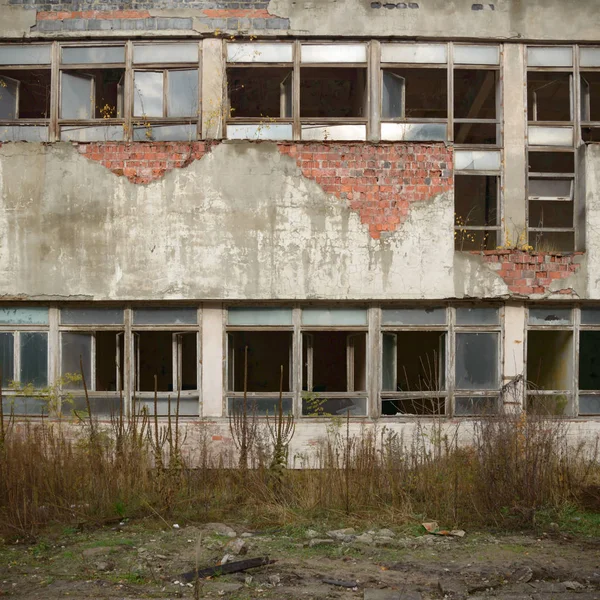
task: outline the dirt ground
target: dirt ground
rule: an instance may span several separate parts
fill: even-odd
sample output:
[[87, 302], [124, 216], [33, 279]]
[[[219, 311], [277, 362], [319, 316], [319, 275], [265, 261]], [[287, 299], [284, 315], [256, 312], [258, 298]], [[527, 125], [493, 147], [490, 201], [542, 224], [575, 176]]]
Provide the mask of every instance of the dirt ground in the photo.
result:
[[[416, 525], [412, 530], [381, 526], [362, 529], [326, 530], [316, 525], [257, 531], [239, 524], [213, 524], [198, 526], [132, 522], [91, 531], [61, 530], [28, 543], [0, 544], [0, 596], [49, 600], [67, 597], [125, 599], [158, 598], [299, 599], [328, 598], [357, 598], [367, 600], [420, 600], [450, 598], [525, 600], [600, 599], [600, 539], [552, 531], [538, 534], [497, 534], [468, 532], [460, 539], [423, 534]], [[185, 572], [218, 564], [227, 553], [231, 562], [266, 555], [275, 563], [241, 573], [215, 577], [188, 584], [181, 575]], [[323, 579], [333, 579], [350, 587], [327, 583]]]

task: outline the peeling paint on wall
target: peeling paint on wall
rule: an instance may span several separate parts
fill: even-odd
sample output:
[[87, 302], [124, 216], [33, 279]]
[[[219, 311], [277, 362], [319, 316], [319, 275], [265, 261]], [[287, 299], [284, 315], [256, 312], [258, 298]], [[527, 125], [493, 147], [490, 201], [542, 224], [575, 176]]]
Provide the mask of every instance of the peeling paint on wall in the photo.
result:
[[528, 252], [516, 249], [502, 249], [480, 252], [472, 252], [471, 254], [481, 255], [485, 264], [503, 279], [511, 293], [522, 295], [543, 295], [553, 293], [574, 294], [572, 287], [561, 288], [559, 284], [579, 271], [584, 252], [577, 252], [566, 254], [543, 252]]
[[347, 201], [351, 209], [359, 213], [362, 223], [367, 225], [372, 239], [379, 239], [383, 232], [394, 232], [406, 219], [412, 203], [430, 200], [437, 195], [451, 191], [453, 186], [452, 171], [452, 150], [443, 144], [379, 144], [375, 145], [327, 143], [313, 144], [296, 144], [279, 144], [279, 151], [295, 159], [304, 176], [317, 182], [324, 191]]
[[155, 143], [137, 142], [132, 143], [102, 142], [100, 143], [76, 144], [79, 153], [87, 158], [98, 162], [117, 175], [126, 177], [130, 182], [138, 184], [146, 184], [161, 178], [170, 170], [188, 167], [193, 161], [202, 159], [211, 148], [211, 143], [205, 142], [159, 142]]

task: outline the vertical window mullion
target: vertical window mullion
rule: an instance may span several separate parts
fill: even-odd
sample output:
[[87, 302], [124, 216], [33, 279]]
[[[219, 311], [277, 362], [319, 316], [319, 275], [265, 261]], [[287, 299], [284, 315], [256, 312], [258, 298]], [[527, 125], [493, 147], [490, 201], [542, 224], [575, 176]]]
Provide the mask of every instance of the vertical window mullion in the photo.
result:
[[13, 368], [14, 374], [14, 381], [21, 383], [20, 381], [21, 367], [21, 351], [20, 353], [21, 346], [20, 331], [15, 331], [14, 334], [13, 346], [14, 356], [13, 360], [14, 364]]
[[169, 86], [169, 70], [167, 69], [162, 70], [163, 76], [163, 117], [166, 118], [169, 116], [168, 102]]
[[124, 333], [123, 355], [121, 358], [121, 363], [123, 387], [123, 403], [124, 401], [123, 412], [126, 414], [132, 414], [133, 411], [132, 402], [134, 386], [133, 369], [133, 335], [131, 329], [131, 325], [132, 313], [131, 308], [127, 307], [124, 310]]

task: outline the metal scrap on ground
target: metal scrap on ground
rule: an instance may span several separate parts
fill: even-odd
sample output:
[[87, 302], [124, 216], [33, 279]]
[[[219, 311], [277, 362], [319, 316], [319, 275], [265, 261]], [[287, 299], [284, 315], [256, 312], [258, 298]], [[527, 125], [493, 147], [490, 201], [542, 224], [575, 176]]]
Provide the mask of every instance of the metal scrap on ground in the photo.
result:
[[240, 572], [253, 568], [264, 566], [275, 563], [275, 560], [272, 560], [267, 556], [216, 565], [212, 567], [208, 567], [203, 569], [194, 570], [181, 574], [180, 579], [186, 582], [192, 582], [197, 578], [202, 579], [207, 577], [211, 577]]

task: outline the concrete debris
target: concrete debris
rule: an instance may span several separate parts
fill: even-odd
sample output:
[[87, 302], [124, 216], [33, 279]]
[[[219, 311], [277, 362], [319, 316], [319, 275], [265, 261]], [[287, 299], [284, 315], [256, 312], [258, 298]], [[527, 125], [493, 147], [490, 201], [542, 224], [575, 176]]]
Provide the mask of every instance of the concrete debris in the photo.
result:
[[239, 538], [235, 538], [226, 544], [225, 549], [229, 554], [238, 555], [242, 555], [247, 553], [247, 548], [246, 544], [243, 539]]
[[438, 587], [442, 595], [445, 596], [450, 597], [456, 600], [462, 599], [467, 597], [468, 593], [467, 587], [463, 584], [459, 582], [453, 580], [447, 579], [440, 579], [438, 582]]
[[356, 538], [356, 534], [354, 528], [344, 528], [346, 529], [334, 530], [327, 532], [327, 535], [335, 540], [345, 542], [351, 542]]
[[518, 568], [511, 573], [508, 579], [511, 583], [527, 583], [532, 580], [533, 576], [533, 572], [531, 568], [527, 566], [523, 566]]
[[566, 581], [568, 582], [563, 582], [564, 587], [568, 590], [573, 591], [584, 589], [585, 587], [584, 585], [576, 581]]
[[209, 523], [203, 526], [205, 531], [219, 535], [230, 537], [236, 537], [237, 535], [234, 529], [229, 526], [222, 523]]
[[335, 543], [333, 539], [321, 539], [315, 538], [317, 539], [311, 539], [309, 542], [309, 547], [312, 547], [320, 545], [332, 545]]
[[371, 535], [367, 533], [363, 533], [355, 538], [354, 542], [365, 544], [372, 544], [374, 541], [374, 537]]
[[376, 535], [382, 537], [387, 537], [391, 538], [395, 537], [395, 533], [391, 530], [387, 528], [382, 528], [376, 532]]
[[305, 533], [305, 537], [309, 539], [313, 539], [318, 537], [320, 535], [319, 534], [316, 530], [312, 529], [308, 529]]

